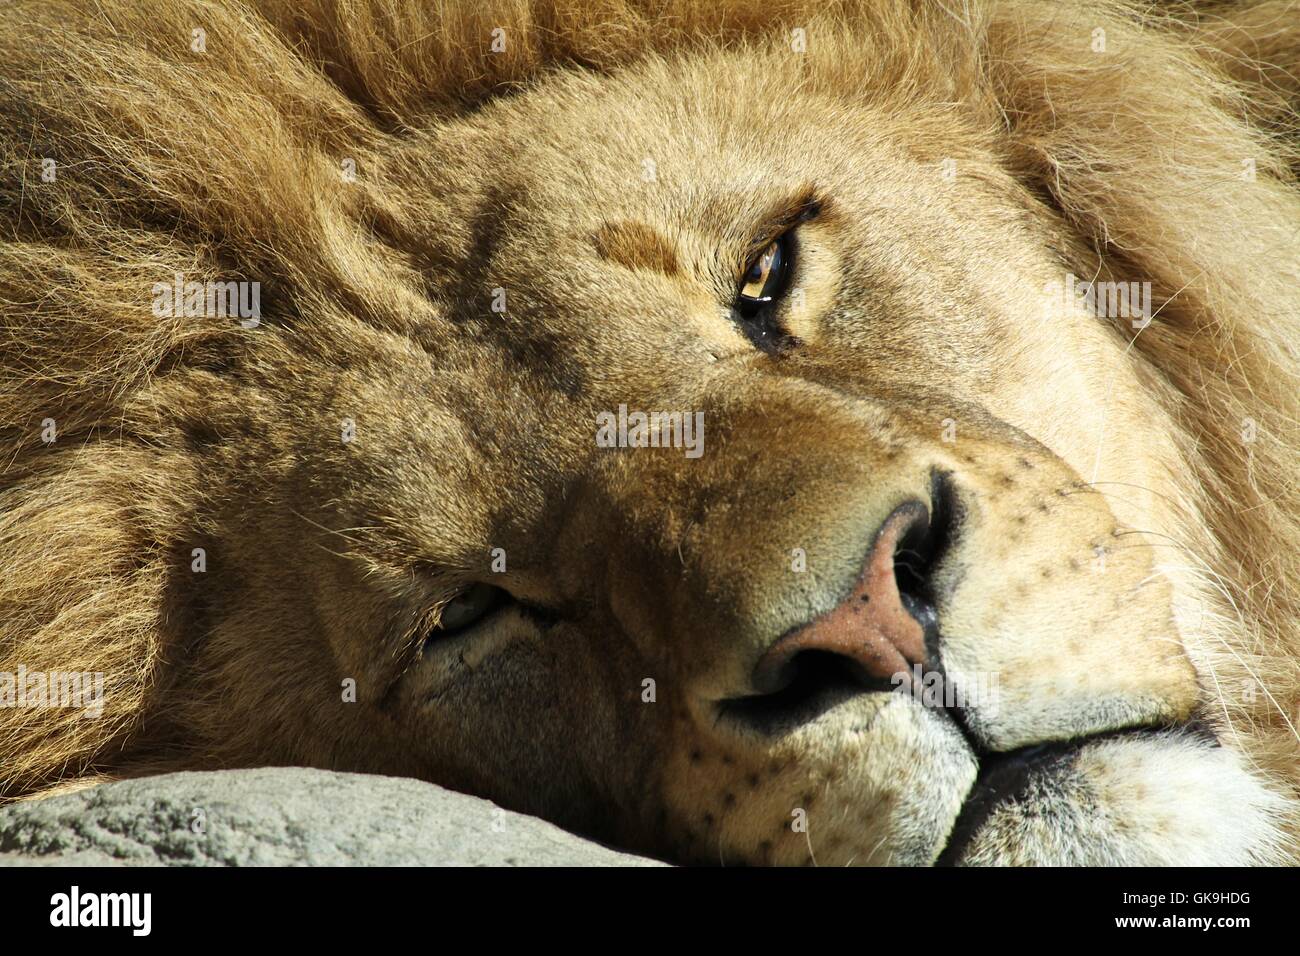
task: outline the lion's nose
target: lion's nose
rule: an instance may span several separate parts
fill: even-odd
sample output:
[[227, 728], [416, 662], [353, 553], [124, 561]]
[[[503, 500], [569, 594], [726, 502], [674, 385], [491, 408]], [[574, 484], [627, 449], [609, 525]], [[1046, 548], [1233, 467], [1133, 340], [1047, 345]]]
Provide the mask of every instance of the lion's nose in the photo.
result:
[[759, 694], [776, 694], [798, 682], [817, 681], [814, 675], [847, 672], [862, 686], [877, 687], [927, 661], [926, 631], [934, 632], [935, 617], [929, 594], [929, 575], [941, 544], [937, 520], [932, 522], [928, 508], [916, 500], [897, 506], [875, 534], [860, 575], [847, 597], [831, 610], [785, 634], [770, 647], [756, 665], [752, 681]]

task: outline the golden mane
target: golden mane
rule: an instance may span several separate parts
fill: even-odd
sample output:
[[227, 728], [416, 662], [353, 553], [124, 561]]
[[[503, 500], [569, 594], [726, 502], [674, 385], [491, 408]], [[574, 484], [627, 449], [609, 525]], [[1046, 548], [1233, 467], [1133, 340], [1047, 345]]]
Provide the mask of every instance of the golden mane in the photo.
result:
[[[504, 0], [406, 4], [393, 0], [278, 0], [109, 4], [23, 0], [0, 11], [0, 456], [0, 669], [103, 671], [107, 681], [104, 719], [56, 709], [0, 709], [0, 796], [20, 796], [82, 774], [169, 766], [165, 752], [150, 764], [150, 735], [171, 718], [168, 669], [183, 665], [187, 627], [196, 615], [170, 582], [187, 571], [192, 547], [216, 532], [196, 519], [197, 503], [215, 494], [195, 452], [207, 429], [238, 420], [223, 379], [281, 344], [272, 333], [251, 342], [223, 323], [153, 315], [151, 286], [176, 272], [264, 277], [270, 329], [310, 313], [324, 328], [367, 320], [367, 295], [397, 295], [416, 270], [382, 239], [408, 227], [399, 201], [404, 158], [419, 153], [419, 130], [563, 70], [609, 71], [646, 56], [671, 58], [721, 46], [739, 51], [800, 40], [806, 44], [806, 92], [961, 118], [1054, 212], [1073, 239], [1061, 253], [1075, 273], [1138, 276], [1151, 281], [1158, 317], [1130, 346], [1157, 402], [1180, 422], [1186, 538], [1170, 544], [1222, 593], [1224, 614], [1246, 623], [1249, 642], [1205, 649], [1224, 714], [1260, 765], [1300, 786], [1300, 287], [1300, 192], [1296, 185], [1300, 4], [1270, 3], [1201, 19], [1191, 7], [1172, 15], [1133, 4], [1010, 0], [980, 4], [802, 0]], [[204, 409], [164, 414], [167, 373], [180, 368], [208, 370]], [[364, 183], [345, 189], [337, 170], [349, 158], [369, 172]], [[1106, 52], [1089, 50], [1100, 28]]]

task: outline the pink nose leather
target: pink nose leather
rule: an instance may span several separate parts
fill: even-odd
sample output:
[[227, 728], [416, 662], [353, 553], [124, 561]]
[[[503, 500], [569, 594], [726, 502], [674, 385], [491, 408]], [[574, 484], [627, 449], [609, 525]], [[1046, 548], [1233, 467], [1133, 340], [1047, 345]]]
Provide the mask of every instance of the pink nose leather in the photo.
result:
[[894, 559], [900, 540], [915, 521], [924, 519], [926, 512], [922, 505], [912, 502], [896, 508], [879, 531], [862, 573], [850, 595], [838, 606], [776, 642], [761, 659], [755, 673], [756, 685], [761, 688], [780, 687], [784, 668], [802, 651], [821, 651], [849, 659], [861, 667], [869, 678], [888, 680], [898, 673], [906, 674], [926, 659], [925, 634], [922, 626], [903, 606], [895, 578]]

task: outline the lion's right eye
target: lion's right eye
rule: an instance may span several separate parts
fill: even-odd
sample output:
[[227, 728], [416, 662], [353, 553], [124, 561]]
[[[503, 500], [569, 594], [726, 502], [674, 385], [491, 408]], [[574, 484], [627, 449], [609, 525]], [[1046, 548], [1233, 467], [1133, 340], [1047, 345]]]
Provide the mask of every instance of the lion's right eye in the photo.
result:
[[452, 598], [442, 609], [438, 624], [429, 635], [430, 640], [460, 632], [483, 619], [505, 601], [507, 594], [503, 589], [486, 584], [478, 583]]
[[769, 306], [783, 293], [788, 282], [791, 262], [791, 239], [788, 233], [774, 240], [748, 267], [738, 290], [735, 307], [741, 315], [750, 318], [756, 316], [765, 306]]

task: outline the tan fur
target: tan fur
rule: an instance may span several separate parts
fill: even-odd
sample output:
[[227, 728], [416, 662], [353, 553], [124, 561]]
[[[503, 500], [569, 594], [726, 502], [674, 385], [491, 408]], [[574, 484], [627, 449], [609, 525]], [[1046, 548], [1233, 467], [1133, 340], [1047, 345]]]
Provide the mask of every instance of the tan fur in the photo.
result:
[[[942, 463], [971, 494], [970, 546], [982, 562], [951, 610], [950, 654], [1004, 672], [1008, 713], [976, 729], [998, 748], [1202, 714], [1260, 783], [1249, 799], [1282, 821], [1300, 798], [1300, 195], [1294, 177], [1300, 6], [1293, 2], [1165, 15], [1118, 3], [523, 2], [36, 2], [0, 10], [0, 435], [0, 669], [104, 671], [106, 712], [0, 709], [0, 795], [19, 798], [79, 778], [285, 762], [423, 776], [664, 856], [709, 860], [930, 861], [975, 771], [949, 760], [950, 730], [894, 705], [872, 711], [872, 764], [834, 732], [764, 746], [707, 737], [701, 701], [735, 696], [762, 636], [823, 608], [868, 531]], [[788, 322], [801, 346], [785, 356], [760, 354], [725, 318], [725, 301], [766, 214], [805, 199], [810, 183], [828, 190], [826, 216], [808, 227], [806, 310]], [[1028, 328], [1044, 281], [1063, 273], [1151, 282], [1158, 317], [1146, 330], [1074, 321], [1053, 338]], [[472, 579], [497, 583], [566, 621], [545, 634], [517, 615], [430, 666], [417, 645], [442, 604]], [[623, 402], [650, 409], [706, 409], [706, 454], [694, 469], [678, 452], [593, 456], [591, 416]], [[262, 325], [152, 314], [151, 289], [175, 275], [262, 283]], [[792, 838], [791, 808], [832, 804], [837, 822]], [[1073, 695], [1122, 701], [1104, 718], [1043, 702]], [[1077, 577], [1097, 546], [1114, 550], [1108, 578]], [[790, 547], [809, 542], [810, 575], [786, 575]], [[1297, 854], [1264, 834], [1252, 862]], [[511, 556], [507, 578], [487, 573], [491, 547]], [[924, 750], [945, 770], [928, 780], [912, 764]], [[657, 678], [659, 702], [640, 703], [643, 678]], [[1139, 849], [1078, 859], [1152, 860]], [[937, 171], [948, 157], [959, 173], [948, 193]], [[358, 703], [340, 703], [342, 680], [357, 680]], [[959, 423], [955, 446], [939, 439], [946, 418]], [[208, 571], [191, 572], [192, 549], [206, 549]], [[805, 30], [807, 53], [790, 51], [791, 29]], [[991, 842], [980, 861], [1011, 861]]]

